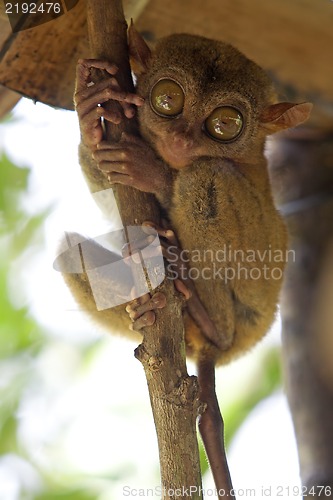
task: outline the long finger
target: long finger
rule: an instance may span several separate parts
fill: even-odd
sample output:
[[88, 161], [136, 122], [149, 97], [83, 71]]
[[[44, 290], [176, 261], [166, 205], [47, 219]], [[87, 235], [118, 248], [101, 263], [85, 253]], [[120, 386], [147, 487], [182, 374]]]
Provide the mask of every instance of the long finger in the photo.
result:
[[108, 61], [103, 61], [95, 59], [79, 59], [76, 68], [76, 90], [79, 91], [87, 87], [87, 85], [91, 79], [91, 70], [92, 68], [104, 70], [108, 72], [109, 74], [114, 75], [118, 72], [118, 67], [114, 64], [113, 64]]
[[123, 100], [130, 104], [135, 104], [138, 98], [136, 95], [118, 91], [110, 87], [108, 87], [97, 91], [94, 95], [89, 97], [85, 99], [77, 99], [76, 104], [76, 109], [80, 117], [83, 116], [97, 105], [99, 104], [103, 104], [110, 100], [113, 100], [121, 102]]
[[85, 115], [84, 119], [81, 120], [80, 127], [83, 140], [94, 145], [96, 145], [102, 140], [103, 136], [103, 129], [101, 124], [99, 108], [97, 107]]
[[107, 178], [111, 185], [112, 184], [122, 184], [131, 186], [133, 183], [133, 178], [132, 178], [125, 174], [117, 173], [113, 172], [109, 172], [107, 176]]
[[147, 234], [151, 234], [149, 232], [150, 228], [154, 229], [158, 234], [160, 236], [166, 239], [169, 243], [170, 244], [174, 246], [177, 246], [178, 242], [175, 234], [173, 230], [162, 227], [150, 221], [144, 221], [142, 225], [143, 232], [147, 232]]
[[[109, 175], [116, 174], [120, 174], [124, 176], [128, 177], [128, 165], [126, 162], [118, 161], [107, 161], [105, 160], [101, 161], [97, 161], [98, 169], [104, 172], [109, 173]], [[94, 159], [96, 158], [94, 154]]]
[[103, 149], [97, 148], [95, 152], [94, 153], [94, 158], [98, 163], [103, 161], [118, 162], [126, 162], [128, 158], [128, 156], [127, 151], [123, 148], [119, 147], [121, 148], [117, 148]]
[[128, 312], [131, 319], [135, 320], [141, 316], [145, 313], [152, 310], [164, 308], [166, 304], [166, 296], [161, 292], [157, 292], [147, 301], [138, 305], [131, 305], [131, 304], [126, 307], [126, 311]]
[[130, 330], [135, 331], [139, 331], [148, 326], [152, 326], [155, 323], [156, 317], [155, 313], [153, 311], [149, 311], [145, 313], [131, 324], [129, 325]]
[[74, 96], [74, 100], [77, 105], [86, 100], [94, 96], [103, 89], [111, 87], [116, 87], [115, 83], [117, 83], [116, 79], [112, 77], [108, 77], [96, 83], [91, 82], [90, 85], [88, 84], [83, 88], [76, 91]]

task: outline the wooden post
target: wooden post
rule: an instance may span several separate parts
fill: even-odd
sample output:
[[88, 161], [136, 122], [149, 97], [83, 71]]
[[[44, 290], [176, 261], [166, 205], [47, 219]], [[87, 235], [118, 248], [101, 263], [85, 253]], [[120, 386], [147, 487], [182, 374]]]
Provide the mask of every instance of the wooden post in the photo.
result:
[[304, 498], [310, 497], [314, 499], [331, 497], [333, 490], [333, 380], [332, 359], [333, 341], [332, 304], [327, 302], [332, 296], [333, 276], [327, 272], [332, 266], [333, 234], [333, 150], [332, 135], [326, 135], [305, 130], [303, 134], [297, 131], [275, 140], [277, 154], [272, 156], [272, 167], [273, 183], [277, 189], [278, 204], [286, 218], [290, 236], [289, 247], [293, 252], [289, 256], [282, 296], [281, 310], [283, 323], [283, 354], [287, 393], [294, 423], [298, 447]]
[[[171, 281], [166, 278], [162, 288], [167, 297], [167, 306], [162, 310], [158, 311], [156, 324], [146, 329], [143, 342], [136, 350], [136, 357], [142, 362], [146, 375], [159, 446], [163, 499], [176, 499], [189, 498], [189, 490], [193, 500], [202, 499], [199, 457], [196, 433], [196, 419], [199, 409], [197, 377], [189, 377], [186, 368], [184, 333], [182, 317], [182, 303]], [[123, 89], [133, 90], [127, 51], [127, 27], [124, 17], [121, 0], [87, 0], [87, 16], [92, 58], [107, 59], [117, 64], [120, 68], [117, 78]], [[141, 224], [145, 220], [159, 221], [158, 209], [154, 197], [131, 188], [119, 185], [114, 191], [124, 226]], [[107, 127], [106, 138], [112, 141], [118, 140], [122, 131], [137, 133], [135, 121], [125, 119], [121, 125]]]

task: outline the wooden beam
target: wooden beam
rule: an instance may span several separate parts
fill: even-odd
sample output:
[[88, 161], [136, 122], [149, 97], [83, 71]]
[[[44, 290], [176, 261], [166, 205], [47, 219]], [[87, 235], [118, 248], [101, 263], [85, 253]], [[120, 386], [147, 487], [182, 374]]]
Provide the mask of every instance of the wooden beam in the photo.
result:
[[0, 120], [4, 118], [13, 108], [18, 102], [21, 99], [21, 95], [4, 87], [0, 85]]
[[333, 189], [333, 135], [293, 137], [293, 134], [275, 139], [271, 162], [272, 181], [276, 188], [277, 203], [286, 217], [289, 233], [289, 258], [282, 295], [281, 310], [283, 325], [283, 358], [287, 393], [292, 413], [298, 446], [301, 476], [306, 495], [314, 499], [330, 497], [333, 489], [333, 381], [332, 358], [332, 303], [328, 301], [332, 297]]

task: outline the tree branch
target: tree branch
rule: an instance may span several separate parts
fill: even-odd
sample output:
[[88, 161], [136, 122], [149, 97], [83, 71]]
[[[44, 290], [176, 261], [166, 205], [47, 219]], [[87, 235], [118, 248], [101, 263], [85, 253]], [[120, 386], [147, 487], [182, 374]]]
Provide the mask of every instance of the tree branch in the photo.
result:
[[[196, 434], [196, 419], [199, 408], [197, 377], [189, 377], [186, 369], [184, 331], [182, 316], [182, 303], [171, 281], [166, 279], [163, 284], [163, 291], [167, 297], [167, 306], [156, 313], [157, 319], [155, 325], [146, 329], [143, 342], [136, 350], [136, 356], [142, 363], [145, 370], [158, 439], [163, 493], [162, 499], [188, 498], [188, 491], [191, 487], [191, 498], [197, 500], [201, 499], [201, 481], [198, 448]], [[111, 60], [119, 66], [118, 80], [122, 88], [133, 91], [133, 83], [131, 77], [127, 50], [127, 27], [124, 17], [121, 0], [87, 0], [88, 25], [92, 57]], [[159, 211], [154, 197], [125, 186], [118, 185], [114, 191], [124, 226], [141, 224], [145, 219], [159, 223]], [[119, 140], [122, 131], [138, 133], [135, 121], [125, 119], [121, 125], [106, 126], [106, 139], [113, 141]], [[184, 494], [175, 493], [180, 487]]]

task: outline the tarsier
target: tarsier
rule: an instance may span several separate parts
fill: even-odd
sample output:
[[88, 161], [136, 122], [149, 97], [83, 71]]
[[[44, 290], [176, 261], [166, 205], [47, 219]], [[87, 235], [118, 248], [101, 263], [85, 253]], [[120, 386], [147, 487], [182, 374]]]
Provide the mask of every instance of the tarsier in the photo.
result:
[[[184, 311], [185, 336], [188, 354], [197, 361], [201, 399], [208, 404], [199, 425], [217, 488], [223, 488], [231, 484], [225, 458], [221, 430], [222, 422], [215, 394], [214, 365], [227, 363], [248, 350], [265, 335], [275, 317], [285, 260], [272, 258], [276, 252], [285, 253], [287, 241], [285, 226], [273, 202], [264, 149], [267, 135], [298, 125], [306, 120], [311, 110], [311, 104], [278, 103], [272, 83], [262, 69], [232, 46], [222, 42], [185, 34], [172, 35], [160, 40], [152, 52], [132, 26], [129, 31], [129, 48], [133, 69], [137, 78], [136, 95], [123, 91], [117, 81], [117, 67], [111, 62], [95, 60], [79, 60], [75, 101], [82, 136], [81, 165], [90, 182], [94, 184], [94, 172], [98, 169], [106, 173], [111, 184], [120, 183], [154, 194], [160, 205], [169, 228], [156, 228], [166, 249], [178, 239], [178, 245], [185, 251], [187, 268], [198, 270], [192, 284], [187, 278], [183, 287], [178, 279], [177, 288], [187, 296]], [[127, 333], [131, 317], [133, 331], [149, 326], [155, 321], [155, 311], [165, 303], [160, 292], [127, 305], [97, 312], [85, 273], [67, 274], [65, 278], [78, 302], [109, 329], [116, 327]], [[102, 120], [119, 123], [124, 115], [130, 119], [137, 111], [141, 138], [124, 134], [118, 144], [103, 141]], [[122, 112], [106, 110], [103, 106], [109, 99], [121, 103]], [[93, 82], [92, 68], [103, 69], [107, 75], [103, 80]], [[224, 259], [218, 258], [225, 249]], [[188, 287], [193, 295], [188, 298]]]

